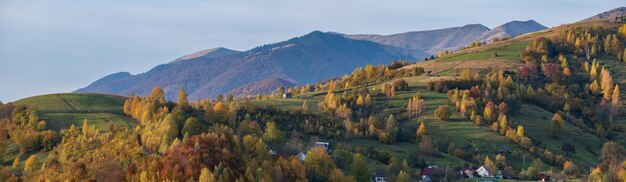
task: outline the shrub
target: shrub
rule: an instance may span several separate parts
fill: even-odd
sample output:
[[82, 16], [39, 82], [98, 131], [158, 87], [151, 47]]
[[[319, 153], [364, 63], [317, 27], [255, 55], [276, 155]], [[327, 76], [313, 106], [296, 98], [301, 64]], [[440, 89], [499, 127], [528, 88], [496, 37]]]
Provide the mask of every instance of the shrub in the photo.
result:
[[449, 120], [451, 115], [451, 112], [448, 105], [442, 105], [437, 108], [438, 109], [434, 112], [434, 116], [438, 119], [443, 120]]

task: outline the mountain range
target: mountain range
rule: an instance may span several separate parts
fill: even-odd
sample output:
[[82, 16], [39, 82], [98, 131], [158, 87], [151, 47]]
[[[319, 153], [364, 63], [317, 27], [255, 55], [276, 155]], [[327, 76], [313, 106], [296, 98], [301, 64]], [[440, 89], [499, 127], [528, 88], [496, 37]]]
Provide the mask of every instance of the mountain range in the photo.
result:
[[456, 50], [475, 41], [488, 41], [494, 38], [510, 37], [545, 29], [542, 25], [532, 20], [527, 21], [513, 21], [491, 29], [479, 24], [472, 24], [459, 27], [424, 31], [416, 31], [390, 35], [361, 34], [357, 35], [351, 35], [332, 32], [315, 31], [300, 37], [293, 38], [282, 42], [260, 46], [243, 52], [220, 47], [196, 52], [183, 56], [171, 62], [157, 66], [147, 72], [135, 75], [125, 72], [115, 73], [104, 77], [83, 88], [74, 91], [81, 93], [106, 93], [122, 95], [136, 94], [141, 95], [147, 95], [153, 87], [159, 86], [163, 88], [166, 93], [166, 99], [171, 100], [176, 98], [177, 90], [183, 88], [187, 91], [190, 99], [196, 99], [213, 97], [219, 94], [230, 93], [237, 95], [251, 95], [261, 93], [268, 93], [281, 86], [288, 87], [294, 85], [310, 83], [344, 75], [351, 72], [354, 68], [364, 66], [368, 64], [376, 65], [389, 63], [393, 60], [419, 60], [445, 50]]
[[435, 30], [423, 31], [417, 31], [388, 35], [365, 34], [345, 35], [343, 36], [353, 39], [366, 40], [410, 50], [413, 52], [424, 52], [430, 54], [436, 54], [439, 52], [448, 50], [452, 51], [457, 50], [476, 41], [484, 42], [488, 42], [495, 38], [514, 37], [521, 34], [542, 30], [548, 28], [532, 20], [526, 21], [512, 21], [496, 27], [492, 29], [480, 24], [471, 24], [459, 27], [455, 27]]

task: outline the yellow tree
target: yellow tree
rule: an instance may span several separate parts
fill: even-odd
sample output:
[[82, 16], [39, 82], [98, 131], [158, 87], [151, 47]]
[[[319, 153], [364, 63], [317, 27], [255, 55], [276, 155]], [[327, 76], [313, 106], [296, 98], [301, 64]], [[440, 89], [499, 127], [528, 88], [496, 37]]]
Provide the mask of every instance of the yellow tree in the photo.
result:
[[352, 176], [348, 176], [344, 175], [344, 173], [340, 170], [342, 169], [332, 169], [329, 176], [329, 181], [332, 182], [355, 182], [355, 180]]
[[612, 110], [614, 115], [619, 113], [619, 109], [621, 105], [620, 97], [620, 93], [619, 86], [616, 84], [613, 91], [612, 96], [611, 103], [612, 101]]
[[421, 121], [419, 126], [416, 132], [416, 139], [418, 142], [420, 137], [421, 139], [421, 136], [427, 135], [427, 132], [426, 127], [424, 123], [424, 121]]
[[309, 107], [306, 101], [307, 100], [305, 100], [302, 105], [302, 110], [304, 113], [308, 113], [309, 111]]
[[524, 137], [524, 127], [522, 125], [518, 125], [517, 130], [517, 135], [520, 137]]
[[308, 151], [306, 157], [304, 161], [304, 165], [306, 169], [307, 177], [309, 179], [312, 181], [328, 181], [329, 174], [331, 170], [335, 168], [335, 165], [331, 156], [327, 154], [325, 149], [318, 147], [315, 148]]
[[357, 102], [356, 100], [357, 105], [362, 106], [364, 103], [364, 99], [360, 94], [358, 98], [357, 97]]
[[24, 166], [24, 170], [27, 172], [32, 172], [36, 171], [38, 166], [37, 167], [36, 163], [38, 159], [37, 160], [37, 155], [31, 155], [25, 162]]
[[188, 100], [187, 98], [188, 96], [184, 89], [181, 87], [178, 94], [178, 103], [181, 107], [185, 107], [189, 106]]
[[215, 176], [214, 175], [209, 169], [205, 167], [201, 171], [201, 173], [199, 177], [199, 182], [215, 182], [216, 180]]

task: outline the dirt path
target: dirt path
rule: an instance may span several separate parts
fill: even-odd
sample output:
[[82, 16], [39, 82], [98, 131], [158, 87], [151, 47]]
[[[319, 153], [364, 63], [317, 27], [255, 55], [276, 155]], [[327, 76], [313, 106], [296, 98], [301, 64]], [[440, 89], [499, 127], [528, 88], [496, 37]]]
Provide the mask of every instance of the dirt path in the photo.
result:
[[79, 110], [68, 101], [59, 94], [57, 94], [57, 98], [58, 96], [66, 105], [72, 109], [72, 110], [76, 111]]

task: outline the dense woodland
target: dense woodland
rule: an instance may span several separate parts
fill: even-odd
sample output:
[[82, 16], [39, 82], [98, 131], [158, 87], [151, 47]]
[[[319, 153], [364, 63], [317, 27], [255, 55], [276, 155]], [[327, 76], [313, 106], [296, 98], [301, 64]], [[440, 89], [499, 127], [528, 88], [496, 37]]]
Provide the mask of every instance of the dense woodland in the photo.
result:
[[[520, 56], [525, 65], [518, 70], [510, 71], [500, 70], [484, 71], [464, 70], [454, 79], [430, 81], [425, 85], [430, 92], [445, 93], [452, 104], [436, 105], [433, 116], [439, 120], [450, 122], [472, 122], [477, 126], [506, 137], [536, 158], [528, 168], [517, 168], [511, 163], [522, 160], [519, 155], [491, 155], [474, 152], [472, 143], [456, 144], [432, 137], [423, 119], [428, 105], [422, 92], [410, 90], [408, 83], [403, 79], [425, 74], [424, 67], [405, 67], [413, 64], [405, 61], [394, 61], [389, 65], [368, 65], [340, 78], [291, 88], [280, 88], [272, 94], [235, 98], [231, 95], [189, 102], [185, 90], [179, 89], [177, 102], [166, 101], [164, 91], [157, 87], [147, 96], [129, 96], [123, 106], [123, 113], [139, 121], [138, 127], [130, 128], [112, 123], [105, 129], [99, 129], [85, 121], [82, 126], [75, 126], [57, 131], [48, 130], [45, 122], [39, 118], [37, 109], [8, 103], [0, 105], [0, 143], [4, 145], [14, 144], [19, 147], [19, 155], [13, 162], [0, 166], [0, 180], [9, 181], [235, 181], [243, 182], [262, 181], [370, 181], [375, 169], [369, 164], [373, 161], [384, 164], [388, 181], [414, 181], [420, 178], [420, 169], [431, 164], [424, 158], [450, 155], [468, 162], [464, 165], [437, 169], [433, 175], [434, 180], [457, 180], [457, 171], [471, 165], [481, 165], [494, 172], [501, 171], [505, 175], [518, 179], [537, 180], [540, 173], [549, 173], [559, 179], [582, 179], [588, 181], [626, 181], [626, 158], [623, 143], [613, 141], [625, 132], [623, 125], [615, 124], [615, 118], [625, 115], [620, 94], [620, 84], [608, 68], [597, 61], [608, 55], [626, 62], [626, 25], [616, 30], [598, 26], [574, 26], [553, 37], [538, 37], [527, 46]], [[541, 147], [541, 141], [528, 137], [521, 121], [511, 120], [523, 103], [536, 105], [554, 114], [549, 127], [543, 129], [555, 139], [566, 137], [560, 133], [564, 125], [572, 125], [594, 134], [604, 143], [599, 155], [598, 163], [590, 172], [569, 156], [578, 149], [564, 143], [561, 151], [552, 151]], [[358, 140], [375, 140], [390, 147], [398, 143], [415, 143], [419, 150], [405, 158], [399, 158], [383, 148], [350, 147], [344, 143]], [[303, 102], [301, 106], [287, 110], [277, 108], [270, 104], [260, 106], [253, 101], [279, 100], [287, 92], [295, 97], [319, 98], [317, 104]], [[409, 99], [403, 100], [405, 107], [402, 111], [391, 114], [385, 111], [380, 102], [393, 98], [399, 91], [415, 92]], [[410, 130], [399, 127], [402, 122], [419, 121], [419, 127]], [[314, 146], [317, 141], [335, 141], [330, 149]], [[461, 121], [450, 121], [452, 113], [460, 113], [465, 119]], [[303, 161], [297, 156], [301, 151], [307, 155]], [[482, 43], [475, 43], [466, 48], [479, 47]], [[38, 152], [46, 152], [45, 156], [33, 155]]]

